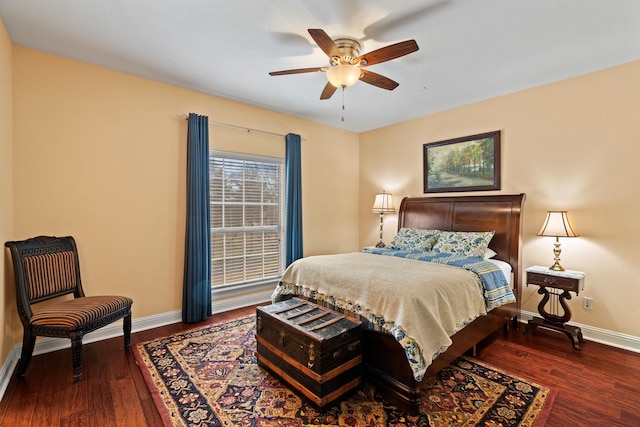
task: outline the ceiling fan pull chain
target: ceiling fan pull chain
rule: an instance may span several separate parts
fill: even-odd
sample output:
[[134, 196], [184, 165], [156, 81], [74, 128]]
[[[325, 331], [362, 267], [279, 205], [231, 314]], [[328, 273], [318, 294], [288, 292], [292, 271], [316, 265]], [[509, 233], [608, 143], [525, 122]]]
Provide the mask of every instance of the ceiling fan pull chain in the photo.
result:
[[344, 122], [344, 109], [345, 111], [344, 96], [345, 88], [343, 85], [342, 90], [342, 122]]

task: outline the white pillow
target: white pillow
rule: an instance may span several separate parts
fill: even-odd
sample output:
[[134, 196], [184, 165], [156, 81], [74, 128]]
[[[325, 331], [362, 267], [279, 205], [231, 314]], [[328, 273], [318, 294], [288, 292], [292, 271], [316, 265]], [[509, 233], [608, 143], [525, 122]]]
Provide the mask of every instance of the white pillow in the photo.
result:
[[487, 260], [492, 258], [496, 256], [498, 254], [490, 248], [487, 248], [485, 251], [484, 256], [484, 260]]

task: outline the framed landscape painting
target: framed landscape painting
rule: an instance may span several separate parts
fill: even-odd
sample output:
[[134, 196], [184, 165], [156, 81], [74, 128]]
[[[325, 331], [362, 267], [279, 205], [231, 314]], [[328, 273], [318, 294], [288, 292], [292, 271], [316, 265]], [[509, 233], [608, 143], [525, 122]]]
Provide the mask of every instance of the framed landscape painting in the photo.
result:
[[424, 144], [423, 149], [424, 173], [424, 193], [500, 190], [500, 131], [491, 132]]

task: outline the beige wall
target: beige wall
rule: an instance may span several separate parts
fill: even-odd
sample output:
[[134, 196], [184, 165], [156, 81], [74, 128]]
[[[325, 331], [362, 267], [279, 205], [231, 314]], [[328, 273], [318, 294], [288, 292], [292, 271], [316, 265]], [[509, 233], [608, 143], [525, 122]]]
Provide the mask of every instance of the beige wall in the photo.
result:
[[[10, 240], [13, 234], [13, 200], [12, 159], [12, 130], [13, 126], [12, 103], [12, 46], [1, 19], [0, 20], [0, 243]], [[11, 273], [9, 257], [5, 253], [0, 262], [0, 279], [4, 285], [3, 290], [0, 294], [0, 323], [3, 327], [0, 333], [0, 360], [5, 360], [14, 344], [13, 337], [17, 326], [16, 322], [15, 295], [13, 283], [10, 279]]]
[[[564, 266], [588, 272], [584, 295], [594, 298], [594, 311], [583, 311], [580, 298], [571, 301], [576, 322], [640, 337], [640, 328], [633, 315], [640, 288], [635, 286], [638, 228], [633, 221], [640, 204], [634, 192], [640, 173], [633, 163], [640, 150], [633, 138], [640, 129], [633, 116], [640, 108], [640, 88], [634, 81], [640, 70], [638, 62], [451, 110], [359, 135], [280, 114], [112, 71], [13, 45], [0, 27], [0, 183], [2, 198], [0, 229], [2, 241], [40, 234], [74, 234], [80, 247], [83, 278], [89, 293], [121, 293], [134, 297], [134, 319], [180, 309], [181, 299], [186, 121], [177, 116], [190, 112], [207, 115], [211, 120], [282, 133], [294, 132], [303, 135], [303, 194], [305, 255], [353, 251], [377, 241], [377, 216], [369, 213], [374, 194], [383, 189], [392, 192], [397, 206], [404, 195], [422, 195], [422, 143], [495, 130], [502, 130], [502, 192], [526, 192], [524, 266], [552, 263], [552, 239], [534, 236], [547, 209], [569, 209], [582, 238], [562, 240]], [[282, 156], [284, 143], [276, 137], [211, 126], [211, 146], [216, 149]], [[1, 266], [5, 285], [0, 316], [4, 318], [3, 357], [21, 339], [6, 252]], [[535, 287], [524, 288], [525, 309], [535, 311], [538, 297]], [[392, 239], [396, 225], [396, 215], [386, 216], [385, 241]]]
[[[209, 120], [254, 128], [284, 134], [291, 132], [302, 135], [303, 218], [306, 255], [357, 250], [358, 246], [358, 162], [359, 140], [357, 134], [234, 102], [166, 85], [32, 50], [14, 45], [14, 146], [15, 238], [24, 238], [39, 234], [72, 235], [78, 240], [85, 291], [90, 294], [109, 293], [129, 295], [134, 299], [134, 318], [180, 310], [183, 269], [186, 135], [187, 122], [178, 115], [193, 112], [209, 116]], [[210, 138], [212, 149], [284, 156], [284, 139], [211, 125]], [[332, 209], [325, 209], [330, 200]]]
[[[548, 209], [568, 209], [581, 238], [562, 239], [562, 264], [567, 268], [586, 272], [586, 289], [571, 304], [575, 322], [640, 337], [636, 305], [640, 299], [640, 288], [637, 284], [640, 268], [639, 228], [637, 221], [640, 203], [637, 191], [640, 175], [637, 163], [640, 153], [640, 121], [636, 118], [640, 107], [640, 61], [458, 108], [366, 133], [360, 135], [360, 245], [371, 245], [377, 240], [377, 217], [369, 212], [374, 194], [383, 189], [393, 193], [396, 207], [404, 196], [421, 196], [423, 183], [422, 144], [495, 130], [502, 130], [502, 193], [527, 193], [524, 220], [524, 266], [552, 264], [553, 239], [535, 236]], [[539, 296], [534, 285], [524, 289], [524, 309], [535, 312]], [[390, 215], [385, 223], [385, 240], [391, 240], [397, 226], [397, 216]], [[582, 295], [595, 299], [592, 312], [582, 309]]]

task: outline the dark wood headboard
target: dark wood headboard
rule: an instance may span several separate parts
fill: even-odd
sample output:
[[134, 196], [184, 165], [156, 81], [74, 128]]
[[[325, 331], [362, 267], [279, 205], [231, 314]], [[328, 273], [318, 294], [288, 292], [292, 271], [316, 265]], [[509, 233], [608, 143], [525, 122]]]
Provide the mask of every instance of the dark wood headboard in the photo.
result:
[[398, 227], [435, 229], [451, 231], [496, 231], [489, 245], [497, 254], [496, 258], [508, 262], [512, 267], [514, 275], [514, 289], [519, 300], [520, 294], [520, 284], [522, 273], [521, 259], [523, 211], [525, 193], [512, 195], [464, 196], [440, 197], [407, 197], [402, 200], [399, 211], [398, 220]]

